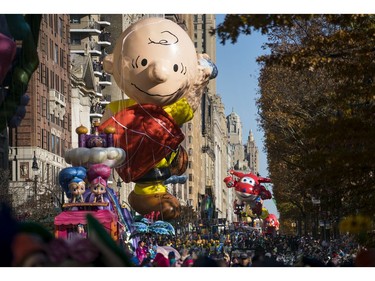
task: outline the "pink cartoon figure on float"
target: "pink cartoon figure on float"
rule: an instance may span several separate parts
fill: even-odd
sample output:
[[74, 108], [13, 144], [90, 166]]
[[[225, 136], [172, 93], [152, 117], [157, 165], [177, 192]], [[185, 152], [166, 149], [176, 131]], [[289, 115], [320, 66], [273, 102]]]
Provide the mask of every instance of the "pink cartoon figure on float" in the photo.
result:
[[236, 199], [234, 203], [235, 206], [248, 204], [255, 215], [259, 216], [262, 214], [263, 200], [269, 199], [273, 198], [271, 192], [266, 189], [261, 183], [270, 183], [271, 179], [258, 176], [252, 173], [248, 173], [246, 174], [238, 171], [230, 170], [231, 175], [225, 178], [224, 181], [227, 187], [235, 189]]
[[128, 198], [129, 203], [135, 211], [145, 216], [152, 214], [160, 215], [159, 219], [166, 220], [174, 219], [180, 215], [181, 207], [178, 199], [168, 192], [165, 181], [173, 176], [182, 176], [187, 168], [188, 156], [183, 146], [184, 134], [181, 129], [182, 125], [192, 119], [196, 110], [199, 106], [203, 92], [210, 79], [216, 78], [217, 68], [210, 60], [208, 54], [197, 54], [194, 44], [186, 31], [173, 21], [162, 18], [145, 18], [129, 26], [120, 36], [117, 40], [112, 54], [107, 55], [104, 60], [104, 70], [113, 76], [117, 85], [126, 95], [108, 104], [99, 131], [105, 130], [108, 126], [115, 127], [114, 145], [123, 149], [127, 155], [124, 163], [115, 169], [125, 183], [134, 182], [135, 185]]
[[[89, 192], [86, 193], [85, 198], [85, 202], [98, 203], [103, 203], [110, 202], [106, 195], [107, 189], [107, 182], [111, 174], [111, 168], [104, 164], [94, 164], [90, 166], [87, 172], [87, 179], [89, 183]], [[101, 206], [97, 208], [103, 209]]]

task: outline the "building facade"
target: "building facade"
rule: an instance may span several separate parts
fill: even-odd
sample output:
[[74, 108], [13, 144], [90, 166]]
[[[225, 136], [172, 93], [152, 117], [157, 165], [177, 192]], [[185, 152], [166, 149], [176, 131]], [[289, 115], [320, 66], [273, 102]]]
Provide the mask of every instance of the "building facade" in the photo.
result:
[[245, 148], [245, 157], [248, 163], [249, 171], [255, 174], [259, 173], [259, 152], [253, 135], [252, 130], [250, 130]]
[[70, 61], [69, 52], [70, 48], [69, 15], [44, 14], [41, 21], [38, 44], [39, 65], [29, 81], [27, 92], [30, 96], [30, 100], [26, 108], [26, 115], [18, 127], [9, 129], [9, 156], [10, 180], [9, 189], [12, 194], [12, 206], [19, 206], [18, 211], [33, 198], [35, 202], [48, 198], [48, 201], [43, 204], [34, 205], [30, 210], [31, 214], [23, 214], [33, 216], [40, 209], [40, 214], [44, 212], [43, 208], [58, 206], [65, 200], [58, 183], [58, 175], [61, 169], [67, 166], [64, 159], [64, 152], [71, 147], [71, 94], [70, 73]]

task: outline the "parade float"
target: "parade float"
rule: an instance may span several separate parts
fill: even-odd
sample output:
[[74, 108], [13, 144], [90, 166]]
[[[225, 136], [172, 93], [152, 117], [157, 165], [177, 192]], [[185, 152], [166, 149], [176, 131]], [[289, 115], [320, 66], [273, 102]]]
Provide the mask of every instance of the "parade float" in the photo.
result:
[[65, 153], [65, 161], [73, 166], [68, 167], [60, 171], [59, 176], [59, 183], [69, 201], [63, 205], [63, 211], [55, 217], [54, 221], [56, 238], [64, 238], [68, 239], [78, 234], [84, 237], [88, 236], [87, 221], [87, 216], [91, 215], [100, 222], [115, 241], [119, 240], [124, 231], [128, 233], [132, 231], [131, 225], [133, 221], [129, 211], [120, 205], [117, 195], [109, 185], [108, 181], [113, 169], [124, 162], [125, 156], [125, 152], [120, 148], [113, 147], [113, 135], [115, 132], [114, 128], [109, 128], [101, 133], [98, 130], [99, 123], [95, 122], [92, 129], [93, 133], [89, 134], [87, 128], [83, 126], [77, 127], [78, 141], [79, 147], [70, 150]]

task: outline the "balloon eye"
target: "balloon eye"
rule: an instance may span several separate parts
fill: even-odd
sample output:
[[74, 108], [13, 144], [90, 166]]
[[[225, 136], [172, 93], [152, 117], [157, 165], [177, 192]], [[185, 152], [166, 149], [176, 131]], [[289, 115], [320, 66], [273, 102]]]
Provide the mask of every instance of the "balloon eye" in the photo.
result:
[[146, 66], [148, 61], [146, 60], [148, 59], [142, 59], [141, 64], [142, 66]]
[[178, 65], [176, 64], [174, 64], [173, 68], [174, 72], [177, 72], [178, 70]]

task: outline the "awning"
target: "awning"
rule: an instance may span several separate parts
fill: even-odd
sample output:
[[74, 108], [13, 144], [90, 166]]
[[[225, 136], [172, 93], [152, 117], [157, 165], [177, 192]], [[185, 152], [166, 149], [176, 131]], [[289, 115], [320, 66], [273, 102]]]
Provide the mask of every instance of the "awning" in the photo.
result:
[[87, 224], [87, 222], [86, 218], [87, 214], [90, 214], [98, 220], [99, 222], [104, 223], [109, 223], [113, 221], [117, 221], [118, 220], [117, 215], [109, 210], [100, 210], [96, 211], [65, 211], [56, 216], [54, 220], [54, 224], [57, 225], [67, 225], [74, 224], [72, 225], [83, 224]]

